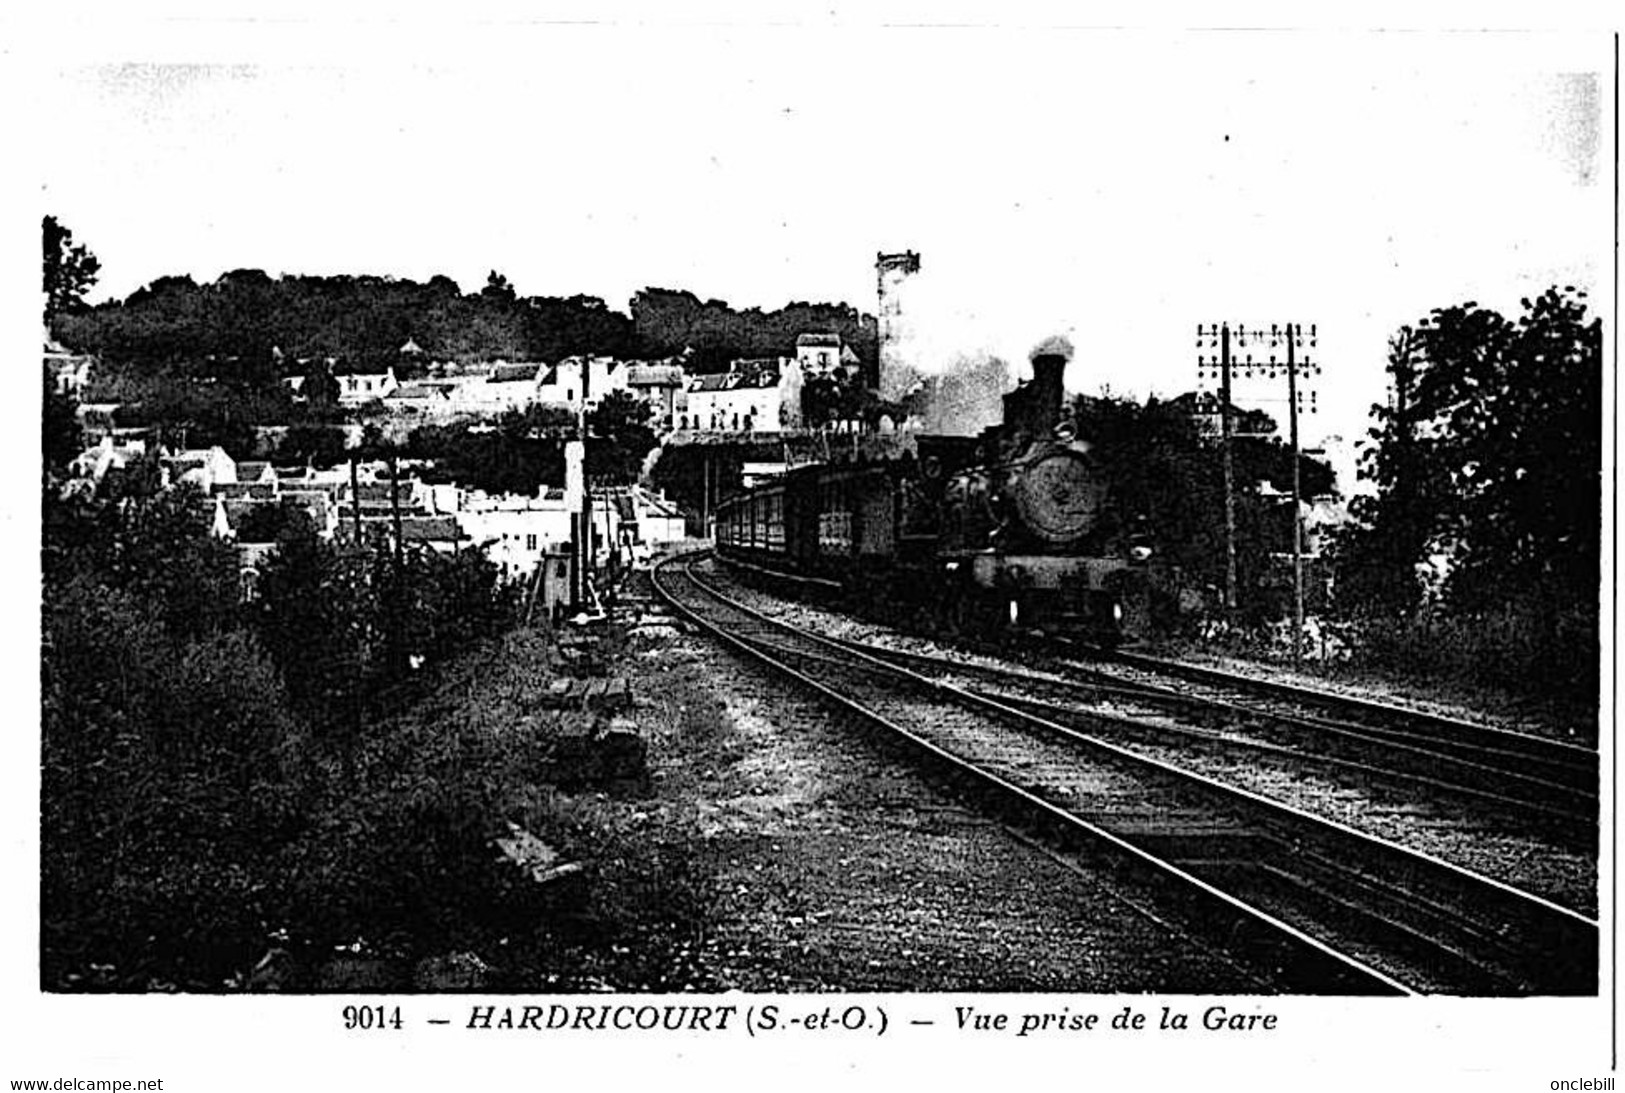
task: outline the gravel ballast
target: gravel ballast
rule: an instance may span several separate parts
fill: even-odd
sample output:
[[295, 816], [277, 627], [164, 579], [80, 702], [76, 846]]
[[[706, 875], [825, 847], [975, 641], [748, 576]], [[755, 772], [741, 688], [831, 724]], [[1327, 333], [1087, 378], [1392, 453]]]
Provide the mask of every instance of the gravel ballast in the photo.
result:
[[1132, 891], [1061, 868], [1048, 854], [955, 800], [857, 725], [782, 680], [691, 633], [645, 642], [621, 668], [637, 680], [639, 714], [650, 730], [656, 798], [629, 805], [642, 837], [687, 842], [691, 871], [713, 894], [702, 926], [667, 958], [670, 970], [655, 982], [627, 982], [610, 967], [598, 969], [602, 986], [617, 989], [1141, 992], [1226, 992], [1258, 990], [1258, 979], [1157, 917]]

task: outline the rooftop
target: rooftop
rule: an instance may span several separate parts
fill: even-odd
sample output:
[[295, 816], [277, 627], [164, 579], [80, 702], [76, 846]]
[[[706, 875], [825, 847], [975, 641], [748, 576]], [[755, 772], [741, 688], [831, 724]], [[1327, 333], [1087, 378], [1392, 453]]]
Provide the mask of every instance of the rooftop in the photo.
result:
[[488, 383], [531, 381], [535, 379], [540, 367], [534, 363], [500, 363], [493, 367], [487, 378]]
[[451, 516], [416, 516], [403, 519], [401, 531], [403, 542], [428, 542], [432, 541], [455, 542], [468, 538], [461, 530], [455, 518]]
[[628, 386], [659, 386], [680, 384], [684, 377], [684, 371], [680, 365], [631, 365], [628, 372]]
[[446, 398], [448, 385], [444, 384], [420, 383], [414, 383], [399, 387], [387, 397], [387, 401], [396, 401], [416, 399]]

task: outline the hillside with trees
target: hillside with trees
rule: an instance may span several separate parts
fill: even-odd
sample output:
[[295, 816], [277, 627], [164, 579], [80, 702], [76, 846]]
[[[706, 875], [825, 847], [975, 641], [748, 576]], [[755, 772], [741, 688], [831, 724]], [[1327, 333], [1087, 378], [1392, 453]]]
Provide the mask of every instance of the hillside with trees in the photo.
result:
[[478, 291], [464, 293], [452, 279], [439, 275], [424, 283], [378, 276], [273, 276], [256, 269], [234, 270], [202, 285], [188, 276], [164, 276], [122, 299], [87, 308], [78, 303], [96, 268], [94, 256], [76, 253], [64, 231], [57, 242], [55, 306], [48, 316], [55, 337], [75, 350], [151, 369], [170, 368], [192, 375], [259, 383], [307, 373], [306, 361], [334, 358], [358, 366], [390, 364], [410, 375], [415, 362], [398, 351], [410, 340], [424, 351], [418, 361], [443, 360], [471, 363], [497, 359], [551, 361], [580, 353], [646, 360], [687, 354], [691, 371], [722, 371], [733, 358], [793, 355], [797, 336], [808, 331], [840, 333], [866, 364], [875, 360], [875, 321], [849, 306], [795, 302], [775, 311], [737, 310], [720, 300], [701, 301], [692, 293], [651, 287], [638, 293], [624, 314], [594, 296], [524, 297], [496, 270]]

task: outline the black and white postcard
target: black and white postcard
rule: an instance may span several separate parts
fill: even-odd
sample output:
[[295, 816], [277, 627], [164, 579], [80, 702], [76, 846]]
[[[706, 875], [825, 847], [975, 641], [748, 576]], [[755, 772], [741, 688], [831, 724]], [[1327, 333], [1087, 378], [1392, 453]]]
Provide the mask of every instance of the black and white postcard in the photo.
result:
[[1618, 35], [1544, 12], [1374, 15], [1353, 26], [1241, 10], [1109, 19], [1059, 7], [496, 5], [465, 10], [109, 10], [8, 17], [8, 347], [43, 364], [12, 401], [20, 486], [6, 512], [14, 573], [5, 960], [9, 1089], [157, 1090], [747, 1082], [987, 1084], [1021, 1075], [1079, 1087], [1612, 1089], [1617, 1064], [1613, 661]]

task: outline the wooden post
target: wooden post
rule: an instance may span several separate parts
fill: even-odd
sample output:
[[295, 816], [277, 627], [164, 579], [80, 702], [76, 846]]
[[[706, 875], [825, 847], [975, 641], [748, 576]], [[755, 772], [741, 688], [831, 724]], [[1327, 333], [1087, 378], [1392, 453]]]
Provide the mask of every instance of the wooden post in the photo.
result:
[[403, 523], [400, 505], [398, 463], [395, 451], [391, 449], [389, 455], [391, 517], [394, 535], [393, 572], [389, 607], [391, 656], [390, 670], [394, 676], [404, 675], [407, 663], [404, 629], [404, 610]]
[[581, 586], [583, 607], [587, 596], [587, 578], [594, 568], [594, 534], [587, 439], [589, 431], [587, 419], [587, 408], [591, 385], [591, 355], [582, 355], [582, 398], [579, 422], [579, 433], [582, 444], [582, 481], [581, 536], [582, 550], [581, 565], [582, 577]]
[[399, 485], [398, 465], [396, 453], [391, 449], [388, 460], [391, 480], [390, 489], [390, 497], [391, 513], [395, 544], [394, 562], [398, 578], [403, 562], [403, 531], [398, 489]]
[[1229, 326], [1226, 322], [1221, 328], [1221, 437], [1223, 480], [1225, 537], [1225, 588], [1224, 599], [1226, 614], [1233, 623], [1237, 604], [1236, 528], [1235, 521], [1234, 491], [1232, 399], [1232, 379]]
[[357, 465], [353, 454], [349, 461], [352, 506], [353, 526], [356, 548], [360, 549], [362, 542], [362, 524], [361, 520]]
[[1294, 668], [1301, 668], [1303, 651], [1304, 606], [1301, 501], [1299, 423], [1295, 353], [1297, 330], [1292, 323], [1286, 326], [1286, 341], [1290, 435], [1292, 458], [1292, 504], [1294, 611], [1293, 660]]

